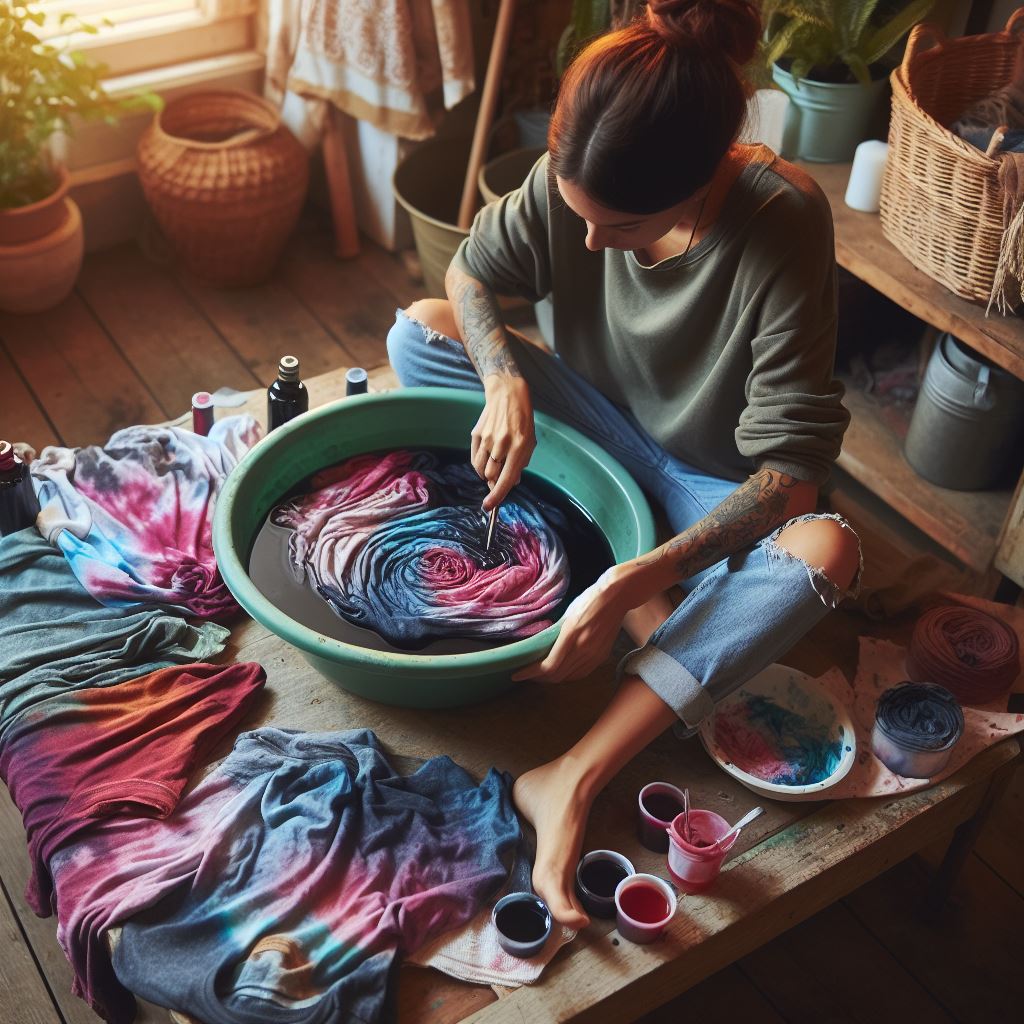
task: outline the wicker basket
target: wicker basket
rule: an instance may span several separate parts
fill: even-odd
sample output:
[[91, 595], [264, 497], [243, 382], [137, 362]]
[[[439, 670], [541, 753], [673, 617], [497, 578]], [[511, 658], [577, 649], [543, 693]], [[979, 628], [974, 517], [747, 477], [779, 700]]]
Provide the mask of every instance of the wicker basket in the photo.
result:
[[303, 146], [281, 122], [279, 113], [266, 100], [246, 92], [225, 90], [190, 94], [174, 101], [156, 116], [138, 144], [139, 174], [143, 190], [157, 220], [184, 266], [197, 276], [217, 285], [234, 286], [258, 283], [269, 276], [298, 217], [308, 186], [308, 158]]
[[989, 157], [947, 129], [971, 105], [1009, 83], [1024, 29], [1024, 7], [1011, 15], [1004, 32], [950, 39], [935, 27], [923, 23], [912, 30], [901, 66], [892, 73], [892, 116], [889, 135], [890, 150], [882, 185], [880, 214], [884, 235], [919, 269], [965, 299], [989, 303], [1003, 235], [1003, 196], [998, 177], [1000, 159]]

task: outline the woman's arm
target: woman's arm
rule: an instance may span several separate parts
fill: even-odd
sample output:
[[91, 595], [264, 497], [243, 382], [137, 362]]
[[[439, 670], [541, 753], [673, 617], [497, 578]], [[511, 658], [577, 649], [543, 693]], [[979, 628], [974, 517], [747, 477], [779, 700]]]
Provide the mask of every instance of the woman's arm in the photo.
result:
[[762, 539], [795, 516], [815, 510], [817, 486], [772, 469], [762, 469], [750, 477], [702, 520], [648, 554], [612, 567], [591, 587], [578, 596], [567, 612], [558, 639], [545, 659], [518, 672], [513, 678], [555, 682], [582, 678], [607, 659], [626, 614], [685, 579]]
[[484, 387], [485, 406], [471, 434], [471, 461], [476, 471], [492, 488], [482, 505], [485, 512], [499, 504], [519, 479], [536, 446], [533, 411], [528, 387], [514, 359], [496, 300], [491, 289], [453, 263], [447, 271], [445, 285], [459, 335]]

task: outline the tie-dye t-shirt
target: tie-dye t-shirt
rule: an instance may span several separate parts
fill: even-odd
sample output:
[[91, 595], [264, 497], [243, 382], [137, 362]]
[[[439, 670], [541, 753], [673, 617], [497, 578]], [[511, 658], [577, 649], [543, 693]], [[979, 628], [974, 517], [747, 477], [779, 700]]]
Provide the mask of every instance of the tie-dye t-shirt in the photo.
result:
[[[118, 977], [128, 988], [157, 1003], [187, 1012], [206, 1024], [273, 1021], [376, 1021], [397, 954], [413, 951], [434, 935], [463, 925], [506, 880], [521, 833], [512, 805], [509, 777], [492, 770], [480, 784], [447, 757], [433, 758], [407, 776], [397, 774], [370, 731], [306, 734], [268, 728], [240, 735], [229, 758], [190, 793], [166, 821], [103, 821], [83, 841], [63, 847], [50, 862], [56, 886], [60, 941], [75, 964], [97, 956], [103, 933], [128, 918], [113, 958]], [[130, 1021], [133, 1004], [124, 989], [92, 1003], [109, 1021]]]
[[225, 478], [248, 448], [259, 438], [260, 427], [250, 416], [236, 416], [217, 421], [207, 438], [172, 426], [134, 426], [116, 432], [104, 447], [46, 448], [30, 468], [39, 490], [41, 509], [37, 522], [40, 532], [63, 551], [82, 585], [102, 604], [122, 608], [145, 604], [166, 606], [202, 618], [225, 620], [239, 610], [217, 571], [212, 545], [212, 521], [216, 497]]
[[49, 544], [32, 528], [0, 538], [0, 741], [4, 738], [13, 720], [51, 697], [90, 687], [105, 687], [121, 683], [162, 667], [207, 659], [222, 650], [230, 632], [212, 622], [193, 627], [178, 615], [157, 609], [127, 611], [102, 606], [82, 588], [61, 552]]
[[547, 506], [544, 515], [526, 487], [519, 487], [501, 507], [491, 549], [485, 550], [486, 526], [479, 507], [487, 488], [468, 464], [444, 465], [429, 451], [401, 451], [356, 457], [313, 478], [313, 491], [273, 510], [272, 523], [293, 529], [288, 552], [298, 575], [305, 578], [342, 618], [374, 631], [398, 647], [416, 648], [435, 638], [522, 638], [548, 627], [569, 585], [569, 568], [562, 542], [548, 520], [556, 511]]
[[25, 900], [40, 917], [51, 913], [51, 883], [47, 864], [55, 849], [88, 831], [97, 819], [114, 816], [164, 817], [174, 809], [194, 767], [234, 726], [266, 679], [261, 666], [250, 663], [221, 666], [202, 664], [163, 669], [113, 687], [77, 690], [43, 701], [15, 720], [0, 747], [0, 773], [23, 817], [32, 867]]

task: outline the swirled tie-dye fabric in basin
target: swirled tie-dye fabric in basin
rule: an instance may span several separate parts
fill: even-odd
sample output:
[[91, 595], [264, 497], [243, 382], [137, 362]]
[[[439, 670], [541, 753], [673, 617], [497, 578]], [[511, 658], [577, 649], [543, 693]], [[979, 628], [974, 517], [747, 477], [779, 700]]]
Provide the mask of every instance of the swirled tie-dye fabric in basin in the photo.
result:
[[280, 504], [270, 515], [272, 525], [289, 529], [288, 554], [294, 576], [305, 580], [345, 622], [373, 631], [398, 649], [415, 650], [436, 639], [455, 637], [502, 641], [530, 636], [550, 625], [569, 588], [569, 561], [557, 527], [566, 525], [558, 510], [534, 496], [528, 487], [518, 486], [501, 507], [491, 547], [485, 549], [486, 521], [479, 508], [487, 488], [467, 463], [447, 461], [434, 452], [402, 450], [356, 457], [314, 476], [310, 492]]

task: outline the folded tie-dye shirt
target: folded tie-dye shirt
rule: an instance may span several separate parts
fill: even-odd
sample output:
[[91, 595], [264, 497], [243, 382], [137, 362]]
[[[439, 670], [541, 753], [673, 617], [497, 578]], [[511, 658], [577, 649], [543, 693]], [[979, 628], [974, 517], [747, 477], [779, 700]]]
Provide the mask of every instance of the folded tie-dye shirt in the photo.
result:
[[182, 616], [160, 609], [123, 610], [101, 606], [79, 583], [63, 554], [30, 528], [0, 538], [0, 742], [18, 717], [52, 697], [87, 688], [114, 686], [161, 667], [208, 659], [222, 650], [230, 631], [211, 622], [191, 626]]
[[402, 450], [379, 455], [358, 456], [313, 478], [313, 491], [274, 509], [272, 523], [293, 529], [288, 548], [298, 578], [305, 578], [341, 617], [354, 624], [373, 630], [397, 647], [416, 648], [435, 638], [522, 638], [548, 627], [569, 586], [569, 566], [562, 542], [549, 521], [558, 511], [542, 505], [521, 485], [501, 507], [490, 551], [485, 549], [486, 528], [480, 505], [487, 488], [468, 464], [442, 465], [432, 453]]
[[31, 467], [42, 507], [37, 522], [40, 532], [63, 551], [81, 584], [101, 603], [117, 608], [161, 604], [201, 618], [224, 620], [239, 610], [217, 571], [212, 545], [212, 521], [216, 498], [224, 479], [247, 449], [260, 437], [260, 427], [250, 416], [234, 416], [217, 421], [207, 438], [173, 426], [134, 426], [116, 432], [104, 447], [46, 448]]
[[[492, 770], [480, 784], [447, 757], [433, 758], [405, 777], [396, 773], [372, 732], [306, 734], [268, 728], [240, 735], [229, 758], [186, 797], [166, 821], [109, 821], [52, 857], [61, 941], [70, 955], [82, 956], [110, 926], [126, 921], [113, 958], [117, 976], [127, 988], [156, 1003], [189, 1013], [205, 1023], [377, 1021], [397, 955], [415, 950], [428, 939], [467, 922], [508, 877], [520, 838], [508, 776]], [[98, 1008], [111, 1022], [131, 1020], [123, 1003]]]

